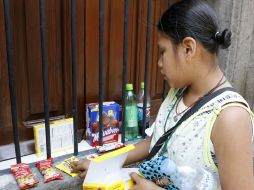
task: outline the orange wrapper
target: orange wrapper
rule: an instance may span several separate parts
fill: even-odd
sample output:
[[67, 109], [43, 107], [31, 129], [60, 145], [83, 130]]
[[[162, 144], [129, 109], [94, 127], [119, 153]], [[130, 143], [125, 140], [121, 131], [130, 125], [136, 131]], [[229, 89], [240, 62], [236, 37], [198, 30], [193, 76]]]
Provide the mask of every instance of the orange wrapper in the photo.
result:
[[40, 170], [41, 173], [44, 177], [44, 183], [47, 183], [51, 181], [59, 179], [63, 179], [63, 175], [59, 172], [55, 170], [52, 166], [52, 158], [42, 161], [36, 163], [36, 167]]
[[17, 181], [20, 189], [27, 189], [36, 186], [39, 182], [37, 178], [35, 178], [30, 169], [29, 165], [24, 163], [20, 163], [20, 164], [13, 165], [11, 166], [11, 170], [13, 175]]

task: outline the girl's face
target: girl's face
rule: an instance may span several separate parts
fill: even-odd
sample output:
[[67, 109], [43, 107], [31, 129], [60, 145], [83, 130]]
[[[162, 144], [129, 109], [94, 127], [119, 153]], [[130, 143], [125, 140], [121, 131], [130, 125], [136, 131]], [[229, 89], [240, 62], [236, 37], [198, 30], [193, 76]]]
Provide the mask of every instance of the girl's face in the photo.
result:
[[186, 62], [183, 50], [180, 45], [175, 45], [171, 40], [170, 38], [159, 32], [158, 37], [158, 45], [160, 52], [159, 60], [158, 61], [158, 65], [164, 78], [168, 83], [171, 86], [169, 87], [180, 88], [186, 85], [185, 82], [187, 78], [186, 73], [186, 69], [184, 69], [186, 64], [185, 62]]

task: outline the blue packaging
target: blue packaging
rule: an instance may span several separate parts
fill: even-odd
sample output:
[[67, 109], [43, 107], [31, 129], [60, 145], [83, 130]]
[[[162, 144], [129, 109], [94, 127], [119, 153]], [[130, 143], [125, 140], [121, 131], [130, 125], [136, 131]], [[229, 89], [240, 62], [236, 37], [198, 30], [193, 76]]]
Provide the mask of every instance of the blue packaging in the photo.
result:
[[[119, 129], [120, 109], [120, 105], [113, 101], [110, 102], [104, 102], [103, 105], [102, 122], [103, 120], [103, 144], [118, 142], [119, 134]], [[99, 107], [98, 103], [87, 104], [87, 110], [86, 114], [87, 122], [87, 137], [91, 146], [99, 146]]]

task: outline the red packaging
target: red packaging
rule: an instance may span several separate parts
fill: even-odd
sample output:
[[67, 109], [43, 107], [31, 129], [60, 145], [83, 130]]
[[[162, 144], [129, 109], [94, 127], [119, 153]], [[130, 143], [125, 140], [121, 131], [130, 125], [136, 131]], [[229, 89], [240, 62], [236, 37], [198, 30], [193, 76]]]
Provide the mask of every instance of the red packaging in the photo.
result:
[[96, 148], [98, 153], [100, 154], [104, 153], [118, 149], [123, 148], [121, 147], [125, 147], [126, 146], [122, 143], [118, 142], [117, 143], [113, 143], [105, 144], [102, 146], [97, 146]]
[[20, 163], [20, 164], [13, 165], [11, 166], [11, 170], [13, 175], [17, 181], [20, 189], [25, 189], [30, 188], [36, 186], [39, 182], [37, 178], [35, 178], [30, 169], [29, 165], [24, 163]]
[[44, 177], [44, 183], [45, 183], [55, 180], [59, 179], [63, 179], [63, 175], [59, 172], [55, 170], [52, 166], [52, 158], [42, 161], [36, 163], [36, 167], [40, 170], [41, 173]]

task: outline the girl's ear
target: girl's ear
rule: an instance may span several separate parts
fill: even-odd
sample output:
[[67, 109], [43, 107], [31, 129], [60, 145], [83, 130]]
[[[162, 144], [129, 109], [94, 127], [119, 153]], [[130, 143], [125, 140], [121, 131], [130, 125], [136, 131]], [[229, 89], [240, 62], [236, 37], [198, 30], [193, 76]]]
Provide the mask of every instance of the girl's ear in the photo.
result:
[[182, 42], [182, 46], [184, 49], [184, 53], [186, 60], [187, 61], [189, 62], [192, 58], [195, 55], [196, 51], [197, 44], [195, 39], [191, 37], [187, 37], [185, 38], [184, 38]]

